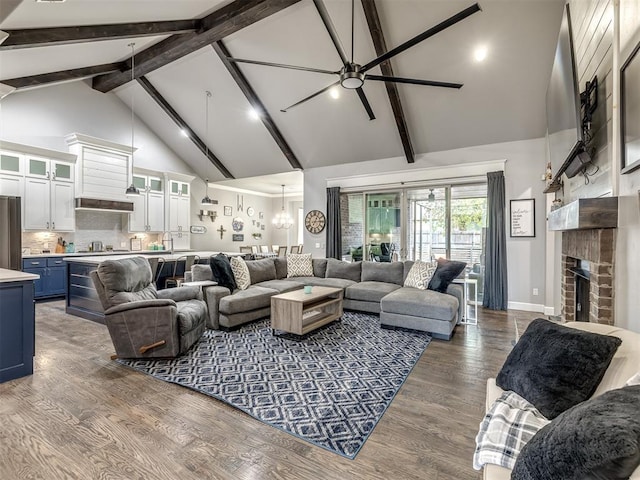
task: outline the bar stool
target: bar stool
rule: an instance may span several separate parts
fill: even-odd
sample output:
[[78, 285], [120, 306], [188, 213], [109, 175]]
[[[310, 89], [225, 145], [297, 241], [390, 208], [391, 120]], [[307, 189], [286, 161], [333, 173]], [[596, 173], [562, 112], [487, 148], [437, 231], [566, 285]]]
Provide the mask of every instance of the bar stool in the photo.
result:
[[[165, 279], [165, 288], [169, 288], [170, 285], [177, 287], [179, 287], [182, 282], [184, 282], [184, 272], [190, 271], [193, 264], [200, 260], [197, 255], [189, 255], [187, 256], [182, 256], [176, 259], [173, 271], [173, 275]], [[184, 261], [185, 263], [184, 269], [182, 275], [178, 275], [178, 268], [181, 261]]]

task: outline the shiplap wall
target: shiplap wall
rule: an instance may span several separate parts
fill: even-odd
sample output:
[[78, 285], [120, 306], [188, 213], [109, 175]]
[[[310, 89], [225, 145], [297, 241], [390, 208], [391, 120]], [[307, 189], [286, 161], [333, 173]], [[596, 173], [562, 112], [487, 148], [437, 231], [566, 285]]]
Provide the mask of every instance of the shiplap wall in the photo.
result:
[[571, 0], [569, 3], [571, 15], [575, 54], [580, 90], [585, 91], [586, 82], [592, 80], [597, 74], [598, 82], [598, 106], [592, 119], [591, 140], [589, 147], [592, 151], [593, 163], [587, 170], [589, 174], [587, 183], [584, 175], [580, 174], [571, 179], [565, 177], [564, 198], [565, 204], [578, 198], [605, 196], [611, 194], [612, 188], [611, 163], [613, 131], [612, 126], [613, 85], [612, 74], [613, 52], [613, 0]]

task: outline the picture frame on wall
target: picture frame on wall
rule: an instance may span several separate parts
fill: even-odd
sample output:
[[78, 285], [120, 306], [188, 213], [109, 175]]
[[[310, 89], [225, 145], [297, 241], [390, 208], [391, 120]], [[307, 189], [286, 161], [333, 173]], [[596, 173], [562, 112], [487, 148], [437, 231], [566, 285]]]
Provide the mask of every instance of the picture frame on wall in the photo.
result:
[[621, 174], [627, 174], [639, 168], [640, 168], [640, 90], [637, 85], [640, 85], [640, 42], [638, 42], [622, 66], [620, 73], [620, 118], [621, 122], [620, 126], [621, 136]]
[[224, 216], [231, 216], [233, 215], [232, 208], [231, 206], [224, 206]]
[[510, 237], [535, 237], [535, 199], [510, 200]]

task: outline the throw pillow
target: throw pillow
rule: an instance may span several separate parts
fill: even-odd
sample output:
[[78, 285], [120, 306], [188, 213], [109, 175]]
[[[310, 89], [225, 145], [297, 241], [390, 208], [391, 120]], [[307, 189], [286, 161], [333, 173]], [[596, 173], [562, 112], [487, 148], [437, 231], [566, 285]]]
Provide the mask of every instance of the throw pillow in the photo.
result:
[[480, 471], [486, 464], [495, 464], [512, 470], [519, 454], [523, 448], [540, 429], [549, 423], [535, 407], [513, 391], [508, 391], [503, 393], [492, 405], [480, 425], [479, 433], [476, 437], [476, 448], [473, 459], [473, 468]]
[[240, 290], [244, 290], [248, 288], [251, 283], [250, 278], [250, 274], [246, 263], [243, 258], [235, 256], [231, 258], [231, 266], [233, 273], [237, 286]]
[[256, 284], [262, 282], [276, 279], [276, 270], [274, 260], [271, 258], [265, 258], [265, 259], [245, 261], [245, 262], [249, 271], [250, 277], [250, 283], [255, 285]]
[[640, 386], [631, 386], [606, 392], [597, 397], [584, 402], [564, 412], [537, 433], [522, 450], [516, 462], [511, 478], [515, 480], [556, 479], [570, 480], [627, 479], [640, 464]]
[[214, 279], [219, 285], [228, 288], [232, 293], [237, 287], [234, 275], [229, 258], [221, 253], [216, 256], [210, 258], [210, 264]]
[[411, 287], [423, 290], [426, 290], [437, 267], [437, 264], [428, 262], [424, 262], [420, 260], [416, 260], [409, 271], [404, 282], [404, 287]]
[[331, 258], [327, 260], [327, 266], [325, 274], [325, 278], [337, 278], [349, 280], [356, 282], [360, 282], [361, 276], [362, 262], [348, 262]]
[[466, 266], [467, 263], [439, 258], [437, 260], [437, 267], [428, 285], [428, 289], [443, 293], [445, 293], [450, 283], [462, 273]]
[[213, 279], [212, 269], [210, 265], [200, 264], [194, 264], [191, 268], [192, 277], [192, 281], [196, 282], [201, 281], [209, 281]]
[[287, 260], [287, 277], [308, 277], [313, 276], [312, 254], [288, 254], [286, 258]]
[[529, 325], [508, 356], [496, 379], [496, 384], [504, 390], [513, 390], [534, 405], [546, 418], [553, 419], [564, 411], [592, 396], [610, 363], [612, 358], [622, 341], [616, 337], [578, 330], [540, 318]]

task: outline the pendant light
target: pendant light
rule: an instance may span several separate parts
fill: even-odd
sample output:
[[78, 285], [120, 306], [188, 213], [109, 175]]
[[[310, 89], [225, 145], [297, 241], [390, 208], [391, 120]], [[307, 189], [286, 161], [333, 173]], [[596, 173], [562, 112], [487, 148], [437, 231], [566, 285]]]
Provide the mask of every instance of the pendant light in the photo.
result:
[[[205, 137], [206, 141], [205, 143], [206, 155], [208, 159], [208, 151], [209, 123], [209, 100], [211, 96], [211, 92], [207, 90], [205, 93]], [[208, 195], [209, 180], [207, 178], [205, 181], [206, 188], [205, 195], [201, 202], [201, 206], [205, 207], [209, 207], [213, 205], [217, 205], [219, 203], [211, 199]]]
[[132, 91], [131, 96], [131, 167], [132, 177], [130, 186], [126, 190], [125, 194], [129, 197], [138, 196], [140, 195], [139, 189], [135, 187], [133, 179], [134, 155], [134, 126], [135, 122], [134, 105], [134, 90], [135, 84], [133, 83], [135, 80], [134, 72], [135, 64], [135, 51], [134, 49], [135, 43], [133, 42], [127, 45], [131, 48], [131, 77], [132, 83], [131, 87]]
[[275, 228], [280, 229], [287, 229], [292, 226], [293, 222], [291, 218], [287, 212], [286, 214], [284, 203], [284, 185], [282, 185], [282, 205], [281, 212], [275, 216], [272, 222]]
[[430, 203], [434, 203], [435, 201], [435, 195], [433, 191], [435, 189], [430, 189], [430, 194], [429, 192], [428, 198], [427, 198]]

